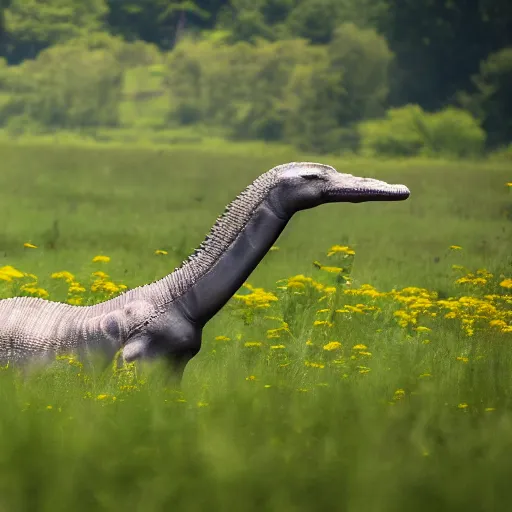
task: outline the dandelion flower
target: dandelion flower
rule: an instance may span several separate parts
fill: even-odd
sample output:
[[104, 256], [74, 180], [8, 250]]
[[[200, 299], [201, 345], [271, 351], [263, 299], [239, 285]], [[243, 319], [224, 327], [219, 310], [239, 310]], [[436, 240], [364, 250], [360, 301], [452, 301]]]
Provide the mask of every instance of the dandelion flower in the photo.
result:
[[244, 379], [247, 381], [255, 381], [257, 380], [255, 376], [253, 375], [251, 375], [247, 377]]
[[245, 347], [250, 348], [256, 347], [260, 347], [262, 346], [262, 342], [255, 341], [253, 342], [245, 342], [244, 345]]
[[97, 262], [102, 262], [106, 263], [110, 262], [110, 257], [103, 255], [96, 255], [92, 260], [92, 262], [96, 263]]
[[24, 277], [24, 274], [18, 270], [11, 266], [3, 266], [5, 267], [0, 267], [0, 279], [2, 275], [11, 278], [20, 278]]
[[156, 250], [155, 253], [155, 255], [167, 255], [168, 253], [167, 251], [163, 250]]
[[71, 283], [75, 279], [74, 275], [67, 271], [59, 271], [61, 272], [56, 272], [51, 274], [51, 278], [54, 279], [62, 279], [69, 283]]
[[508, 289], [512, 288], [512, 278], [508, 278], [499, 283], [501, 287], [503, 287]]
[[342, 346], [340, 342], [336, 341], [332, 341], [323, 346], [323, 350], [330, 351], [338, 350]]
[[329, 250], [327, 254], [328, 258], [329, 257], [337, 253], [340, 253], [350, 255], [355, 255], [355, 251], [349, 247], [347, 246], [333, 245]]
[[461, 409], [465, 409], [469, 406], [468, 405], [467, 403], [460, 403], [459, 405], [458, 403], [458, 408]]
[[271, 350], [285, 349], [287, 347], [284, 345], [273, 345], [271, 346], [270, 347]]
[[356, 344], [358, 345], [352, 346], [353, 350], [366, 350], [368, 347], [366, 345], [362, 344]]
[[232, 339], [226, 336], [220, 335], [222, 336], [217, 336], [214, 338], [216, 342], [217, 341], [229, 341]]
[[313, 362], [305, 361], [305, 366], [310, 367], [322, 369], [325, 368], [325, 365], [321, 363], [317, 363]]
[[328, 327], [332, 327], [334, 324], [330, 322], [326, 321], [321, 321], [317, 320], [313, 322], [314, 327], [315, 326], [324, 326], [324, 325]]
[[35, 249], [37, 248], [37, 246], [33, 244], [26, 242], [28, 243], [24, 243], [24, 247], [26, 248]]
[[451, 244], [450, 249], [455, 250], [462, 250], [462, 247], [457, 245], [452, 245]]

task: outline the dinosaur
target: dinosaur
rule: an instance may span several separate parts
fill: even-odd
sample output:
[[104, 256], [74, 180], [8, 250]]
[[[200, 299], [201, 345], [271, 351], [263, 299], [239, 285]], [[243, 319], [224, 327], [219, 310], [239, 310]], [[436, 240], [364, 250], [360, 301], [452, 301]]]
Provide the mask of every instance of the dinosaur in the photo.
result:
[[332, 202], [398, 201], [407, 199], [411, 193], [405, 185], [391, 185], [382, 181], [339, 173], [332, 166], [308, 162], [292, 162], [277, 166], [262, 174], [229, 204], [198, 248], [170, 274], [149, 284], [131, 289], [109, 300], [90, 306], [77, 306], [31, 297], [17, 297], [0, 300], [0, 362], [20, 363], [30, 360], [48, 361], [61, 352], [76, 353], [80, 357], [97, 352], [111, 361], [121, 349], [124, 362], [162, 358], [170, 363], [174, 375], [181, 380], [186, 364], [200, 351], [203, 327], [234, 295], [276, 241], [294, 213]]

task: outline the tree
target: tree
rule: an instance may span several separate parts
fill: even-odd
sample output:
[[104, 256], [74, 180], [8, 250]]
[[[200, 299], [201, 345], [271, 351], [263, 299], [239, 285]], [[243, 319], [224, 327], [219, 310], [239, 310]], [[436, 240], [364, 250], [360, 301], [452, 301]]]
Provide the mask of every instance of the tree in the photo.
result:
[[213, 3], [213, 8], [219, 0], [204, 0], [200, 1], [184, 0], [107, 0], [109, 11], [107, 21], [112, 33], [120, 35], [129, 41], [133, 41], [138, 39], [155, 44], [164, 49], [169, 49], [173, 47], [188, 24], [198, 28], [203, 28], [211, 16], [209, 9]]
[[80, 44], [56, 45], [41, 52], [35, 60], [27, 60], [18, 66], [11, 66], [4, 86], [11, 94], [12, 100], [4, 107], [1, 118], [18, 117], [29, 119], [45, 127], [74, 129], [78, 128], [117, 125], [119, 106], [122, 90], [122, 69], [110, 51], [100, 49], [92, 51]]
[[479, 64], [488, 54], [512, 43], [512, 1], [503, 0], [388, 0], [389, 6], [387, 15], [381, 27], [387, 38], [391, 49], [395, 54], [397, 67], [393, 74], [395, 78], [392, 89], [391, 100], [393, 104], [417, 103], [429, 110], [436, 110], [455, 100], [457, 91], [469, 89], [471, 76], [478, 72]]
[[74, 0], [49, 0], [42, 2], [35, 0], [12, 0], [8, 8], [4, 10], [5, 22], [5, 52], [10, 63], [17, 63], [27, 58], [35, 58], [41, 50], [53, 44], [62, 43], [70, 39], [86, 35], [101, 29], [103, 25], [103, 20], [108, 10], [104, 0], [82, 0], [78, 3]]
[[463, 93], [459, 95], [460, 103], [471, 111], [481, 120], [488, 135], [488, 142], [491, 147], [502, 145], [512, 142], [512, 47], [501, 50], [488, 56], [481, 64], [479, 73], [472, 78], [475, 91], [473, 94]]

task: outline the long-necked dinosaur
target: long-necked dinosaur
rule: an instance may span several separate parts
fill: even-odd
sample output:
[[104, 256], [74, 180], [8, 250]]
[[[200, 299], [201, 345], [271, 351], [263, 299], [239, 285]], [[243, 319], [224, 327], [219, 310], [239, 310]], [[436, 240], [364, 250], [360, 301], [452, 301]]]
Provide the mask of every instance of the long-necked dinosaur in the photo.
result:
[[96, 350], [111, 359], [120, 348], [125, 361], [162, 356], [171, 362], [179, 379], [187, 363], [200, 350], [203, 327], [226, 303], [246, 280], [277, 239], [295, 212], [331, 202], [395, 201], [408, 199], [410, 193], [407, 187], [340, 173], [328, 165], [306, 162], [294, 162], [275, 167], [261, 175], [227, 206], [197, 250], [173, 272], [153, 283], [132, 289], [110, 300], [91, 306], [76, 306], [29, 297], [19, 297], [0, 300], [0, 358], [3, 362], [52, 359], [59, 352], [89, 353]]

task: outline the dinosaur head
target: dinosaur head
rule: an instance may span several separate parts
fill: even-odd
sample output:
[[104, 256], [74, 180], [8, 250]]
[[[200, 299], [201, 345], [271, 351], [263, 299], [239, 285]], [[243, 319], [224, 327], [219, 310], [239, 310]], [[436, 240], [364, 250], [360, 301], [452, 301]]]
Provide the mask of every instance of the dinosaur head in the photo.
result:
[[333, 167], [323, 164], [307, 162], [295, 162], [275, 167], [278, 174], [279, 201], [287, 212], [297, 211], [314, 207], [324, 203], [337, 202], [351, 202], [356, 203], [370, 201], [396, 201], [408, 199], [410, 192], [405, 185], [395, 185], [371, 178], [365, 178], [337, 172]]

